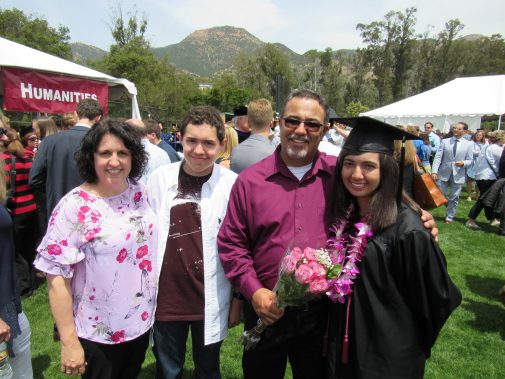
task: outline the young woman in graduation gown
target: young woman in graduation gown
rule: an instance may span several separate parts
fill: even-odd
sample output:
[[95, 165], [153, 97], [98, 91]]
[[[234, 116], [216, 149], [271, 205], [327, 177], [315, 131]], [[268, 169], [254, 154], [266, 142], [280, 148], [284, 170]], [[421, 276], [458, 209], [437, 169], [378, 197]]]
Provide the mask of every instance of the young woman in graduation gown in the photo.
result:
[[[337, 227], [341, 226], [342, 232], [340, 241], [347, 250], [345, 263], [354, 260], [354, 268], [349, 271], [345, 283], [351, 287], [343, 287], [330, 313], [327, 378], [422, 378], [426, 361], [441, 329], [450, 314], [461, 303], [461, 294], [448, 275], [445, 257], [438, 245], [423, 226], [416, 205], [404, 195], [398, 194], [399, 172], [398, 163], [390, 156], [393, 150], [392, 135], [401, 138], [405, 132], [386, 124], [380, 126], [377, 133], [376, 122], [366, 118], [354, 118], [346, 121], [355, 127], [341, 153], [336, 167], [335, 186], [332, 208]], [[384, 138], [384, 125], [394, 129], [387, 131]]]

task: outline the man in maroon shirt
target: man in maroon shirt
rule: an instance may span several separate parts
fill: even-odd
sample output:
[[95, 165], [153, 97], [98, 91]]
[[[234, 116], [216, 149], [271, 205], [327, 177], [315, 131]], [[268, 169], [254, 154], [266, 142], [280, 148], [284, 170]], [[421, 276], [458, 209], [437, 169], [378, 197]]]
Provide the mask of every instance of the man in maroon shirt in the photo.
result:
[[317, 151], [320, 141], [327, 131], [327, 104], [318, 94], [307, 90], [299, 90], [289, 96], [281, 114], [280, 130], [281, 144], [271, 156], [243, 171], [236, 181], [231, 193], [226, 216], [218, 236], [219, 255], [227, 276], [235, 287], [239, 289], [246, 299], [244, 303], [245, 329], [253, 328], [259, 316], [268, 326], [256, 348], [243, 353], [244, 378], [283, 378], [288, 357], [295, 377], [306, 377], [317, 378], [323, 376], [322, 342], [326, 326], [326, 301], [312, 301], [307, 307], [279, 309], [276, 304], [276, 295], [272, 291], [277, 279], [279, 263], [286, 249], [293, 241], [315, 247], [324, 247], [328, 238], [330, 221], [325, 205], [331, 194], [332, 174], [336, 159]]

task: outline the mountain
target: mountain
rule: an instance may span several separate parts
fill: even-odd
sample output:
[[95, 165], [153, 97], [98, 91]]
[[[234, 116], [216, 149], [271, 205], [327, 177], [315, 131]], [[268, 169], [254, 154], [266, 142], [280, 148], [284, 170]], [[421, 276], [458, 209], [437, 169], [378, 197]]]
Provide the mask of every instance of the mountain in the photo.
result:
[[78, 42], [72, 43], [70, 45], [74, 60], [79, 62], [92, 61], [97, 61], [103, 59], [107, 53], [107, 52], [97, 47]]
[[[265, 43], [244, 29], [230, 26], [220, 26], [196, 31], [190, 34], [179, 43], [151, 49], [160, 60], [167, 55], [170, 63], [180, 69], [200, 76], [209, 77], [219, 72], [232, 68], [235, 57], [240, 53], [253, 54], [263, 47]], [[96, 47], [80, 43], [71, 43], [71, 47], [75, 60], [81, 62], [100, 60], [108, 53]], [[281, 43], [274, 43], [274, 45], [287, 55], [291, 63], [296, 66], [302, 66], [311, 62], [310, 54], [311, 50], [302, 55], [296, 53]], [[352, 49], [334, 50], [334, 54], [345, 66], [349, 66], [357, 51]], [[478, 40], [482, 35], [474, 34], [460, 37], [465, 40], [472, 41]]]
[[[250, 54], [254, 53], [263, 47], [266, 44], [244, 29], [230, 26], [222, 26], [195, 31], [189, 35], [179, 43], [158, 48], [152, 48], [155, 55], [160, 58], [168, 55], [169, 62], [179, 68], [201, 76], [211, 76], [218, 72], [231, 68], [234, 60], [237, 54], [242, 53]], [[309, 62], [307, 58], [294, 52], [282, 44], [276, 43], [274, 45], [287, 55], [294, 64], [301, 64]]]

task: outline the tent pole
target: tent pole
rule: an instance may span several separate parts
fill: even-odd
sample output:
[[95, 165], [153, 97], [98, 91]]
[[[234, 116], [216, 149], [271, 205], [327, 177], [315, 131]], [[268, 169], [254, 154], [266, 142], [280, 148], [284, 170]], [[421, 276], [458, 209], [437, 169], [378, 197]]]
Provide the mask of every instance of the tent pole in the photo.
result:
[[499, 131], [501, 129], [501, 125], [502, 115], [500, 113], [499, 117], [498, 128]]

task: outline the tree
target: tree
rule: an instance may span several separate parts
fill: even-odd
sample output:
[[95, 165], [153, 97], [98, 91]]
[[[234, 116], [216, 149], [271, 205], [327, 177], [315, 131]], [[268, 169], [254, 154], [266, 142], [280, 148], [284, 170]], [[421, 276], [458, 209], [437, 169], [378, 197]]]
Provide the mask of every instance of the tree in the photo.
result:
[[226, 73], [221, 75], [215, 80], [211, 89], [205, 92], [198, 97], [198, 103], [201, 104], [211, 105], [224, 112], [231, 111], [235, 107], [246, 104], [253, 98], [249, 90], [239, 85], [234, 75]]
[[351, 117], [355, 117], [364, 112], [368, 112], [369, 108], [358, 101], [359, 102], [351, 102], [347, 105], [346, 109], [346, 113]]
[[371, 67], [366, 56], [360, 48], [358, 50], [353, 59], [350, 71], [350, 79], [349, 77], [346, 84], [345, 99], [346, 103], [348, 104], [352, 102], [360, 102], [371, 108], [375, 107], [378, 103], [378, 92], [371, 75]]
[[434, 87], [434, 72], [436, 45], [436, 40], [429, 35], [427, 30], [422, 36], [419, 42], [418, 40], [416, 51], [417, 51], [415, 61], [417, 62], [415, 71], [413, 69], [413, 84], [412, 86], [414, 93], [418, 93], [423, 92]]
[[140, 21], [136, 11], [127, 13], [128, 19], [124, 17], [121, 8], [116, 11], [111, 32], [115, 41], [102, 64], [106, 72], [117, 77], [124, 77], [135, 83], [138, 91], [138, 97], [141, 108], [145, 109], [161, 118], [181, 118], [191, 106], [191, 100], [198, 96], [198, 84], [188, 75], [178, 71], [169, 63], [167, 58], [161, 61], [156, 58], [149, 48], [150, 44], [145, 35], [148, 23], [144, 16]]
[[140, 20], [138, 20], [136, 11], [126, 13], [130, 17], [126, 21], [124, 17], [122, 9], [119, 4], [113, 12], [113, 27], [111, 27], [111, 33], [118, 46], [122, 47], [136, 41], [137, 43], [149, 48], [149, 41], [143, 37], [147, 29], [147, 20], [144, 14]]
[[397, 16], [399, 23], [394, 45], [393, 50], [393, 73], [392, 96], [395, 101], [404, 98], [406, 93], [408, 83], [409, 69], [412, 63], [412, 56], [415, 34], [414, 29], [416, 22], [415, 12], [418, 10], [413, 7], [406, 9], [405, 14], [398, 11]]
[[276, 86], [276, 76], [280, 75], [282, 78], [282, 83], [280, 97], [282, 102], [283, 98], [288, 94], [294, 81], [294, 75], [287, 56], [278, 48], [272, 44], [265, 44], [256, 54], [250, 55], [242, 53], [238, 54], [234, 61], [234, 67], [237, 83], [247, 89], [247, 90], [253, 98], [263, 97], [271, 99], [275, 104]]
[[294, 81], [294, 76], [289, 62], [289, 58], [278, 48], [275, 45], [267, 43], [261, 50], [256, 58], [258, 65], [266, 80], [267, 89], [270, 98], [275, 99], [276, 93], [276, 77], [278, 76], [282, 77], [282, 84], [280, 90], [280, 96], [281, 102], [288, 94]]
[[418, 10], [414, 7], [406, 9], [405, 13], [392, 11], [386, 14], [383, 20], [379, 21], [374, 21], [369, 24], [358, 24], [357, 29], [359, 30], [364, 42], [369, 45], [361, 51], [364, 60], [370, 62], [374, 76], [374, 80], [379, 96], [379, 104], [382, 105], [401, 98], [404, 94], [408, 79], [410, 63], [412, 58], [414, 31], [416, 20], [415, 14]]
[[342, 74], [342, 65], [339, 58], [335, 59], [334, 54], [331, 48], [326, 48], [324, 52], [320, 53], [320, 70], [321, 72], [319, 81], [321, 90], [320, 91], [323, 96], [331, 107], [338, 113], [343, 113], [345, 109], [344, 99], [346, 87], [346, 80]]
[[462, 57], [462, 51], [460, 48], [464, 42], [456, 39], [458, 35], [464, 27], [464, 26], [459, 19], [452, 19], [447, 22], [443, 31], [438, 34], [437, 47], [434, 62], [434, 85], [436, 86], [444, 83], [456, 77], [463, 62]]
[[14, 8], [12, 9], [0, 9], [0, 35], [5, 38], [33, 48], [65, 59], [72, 59], [72, 54], [69, 42], [69, 29], [65, 26], [60, 25], [56, 28], [50, 26], [44, 18], [26, 15], [19, 9]]

